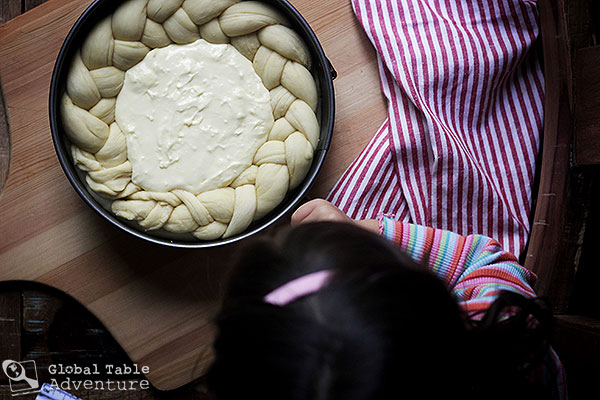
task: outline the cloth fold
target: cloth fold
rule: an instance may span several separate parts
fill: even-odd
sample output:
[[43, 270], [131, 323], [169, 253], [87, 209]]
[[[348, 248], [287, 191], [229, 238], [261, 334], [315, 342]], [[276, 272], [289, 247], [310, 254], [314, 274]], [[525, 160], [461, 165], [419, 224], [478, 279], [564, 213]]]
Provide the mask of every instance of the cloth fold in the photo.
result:
[[480, 1], [449, 0], [352, 0], [353, 10], [377, 51], [382, 89], [388, 101], [388, 118], [363, 151], [345, 172], [327, 198], [354, 219], [374, 218], [380, 213], [394, 213], [397, 220], [449, 230], [463, 235], [482, 234], [497, 239], [505, 249], [518, 256], [524, 249], [529, 232], [532, 189], [543, 117], [543, 78], [536, 2], [523, 0]]

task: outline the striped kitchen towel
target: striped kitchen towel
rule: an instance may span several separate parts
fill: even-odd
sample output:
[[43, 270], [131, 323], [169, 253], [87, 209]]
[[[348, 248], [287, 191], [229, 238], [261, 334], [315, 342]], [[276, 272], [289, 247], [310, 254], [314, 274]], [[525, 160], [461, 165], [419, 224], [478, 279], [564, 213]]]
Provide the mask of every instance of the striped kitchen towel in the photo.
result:
[[517, 255], [523, 251], [528, 237], [533, 183], [543, 117], [544, 80], [541, 65], [541, 49], [536, 2], [523, 0], [351, 0], [355, 13], [377, 51], [382, 89], [388, 100], [388, 118], [363, 151], [345, 172], [327, 198], [352, 217], [359, 219], [373, 218], [380, 213], [393, 213], [398, 220], [450, 230], [463, 235], [478, 233], [497, 239], [505, 249]]

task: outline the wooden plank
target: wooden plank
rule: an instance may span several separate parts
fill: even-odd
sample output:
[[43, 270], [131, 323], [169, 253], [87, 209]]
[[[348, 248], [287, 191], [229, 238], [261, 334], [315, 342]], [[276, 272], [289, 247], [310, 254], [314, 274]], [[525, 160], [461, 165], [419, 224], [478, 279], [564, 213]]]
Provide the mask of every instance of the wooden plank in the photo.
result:
[[596, 0], [571, 0], [566, 2], [566, 15], [571, 54], [574, 56], [577, 50], [583, 48], [593, 46], [595, 40], [594, 36], [597, 32], [599, 28], [597, 24], [600, 9]]
[[58, 309], [62, 306], [63, 301], [56, 297], [52, 297], [45, 293], [28, 288], [27, 284], [23, 294], [23, 327], [22, 332], [23, 354], [23, 359], [32, 360], [36, 361], [39, 379], [43, 382], [48, 381], [48, 366], [52, 364], [52, 360], [51, 351], [48, 346], [49, 336], [49, 328], [52, 323], [54, 315]]
[[[10, 359], [15, 360], [21, 360], [21, 343], [22, 291], [13, 285], [6, 285], [0, 293], [0, 360]], [[2, 194], [8, 173], [10, 158], [10, 138], [5, 107], [2, 90], [2, 86], [0, 82], [0, 197]], [[10, 0], [0, 0], [0, 25], [22, 13], [22, 1]], [[3, 373], [0, 376], [0, 393], [4, 391], [9, 391], [8, 386], [8, 380]]]
[[0, 82], [0, 197], [2, 193], [6, 182], [9, 169], [10, 159], [10, 133], [9, 133], [7, 117], [2, 91], [2, 86]]
[[22, 0], [0, 0], [0, 25], [14, 18], [22, 13]]
[[549, 299], [555, 313], [566, 313], [574, 275], [577, 267], [585, 230], [586, 210], [589, 204], [590, 179], [582, 169], [571, 169], [571, 146], [573, 135], [573, 117], [569, 94], [569, 85], [573, 76], [571, 69], [564, 1], [543, 0], [538, 3], [540, 12], [542, 41], [544, 50], [545, 83], [546, 87], [543, 143], [541, 162], [537, 164], [541, 172], [533, 216], [531, 232], [524, 265], [539, 276], [535, 287], [537, 294]]
[[40, 5], [48, 0], [23, 0], [23, 11], [25, 12], [30, 10], [39, 5]]
[[[21, 360], [21, 298], [22, 292], [15, 285], [9, 284], [5, 284], [0, 291], [0, 361], [10, 359], [18, 361]], [[0, 385], [8, 385], [8, 380], [2, 372], [0, 375]]]
[[[575, 54], [577, 49], [593, 45], [592, 41], [593, 37], [593, 29], [592, 8], [595, 0], [578, 0], [576, 1], [565, 1], [566, 34], [568, 39], [567, 44], [570, 57], [566, 61], [571, 65], [575, 65]], [[569, 100], [572, 105], [574, 104], [574, 83], [571, 78], [568, 83]], [[570, 65], [569, 70], [573, 69]]]
[[574, 106], [575, 114], [575, 130], [574, 153], [576, 163], [581, 164], [600, 164], [600, 75], [597, 68], [600, 64], [600, 46], [594, 46], [577, 50], [575, 58], [575, 102]]
[[[545, 84], [544, 123], [543, 142], [540, 167], [541, 172], [530, 237], [524, 265], [538, 275], [538, 281], [535, 288], [539, 296], [552, 296], [551, 287], [553, 283], [562, 279], [556, 272], [556, 268], [562, 256], [561, 242], [565, 219], [565, 213], [569, 190], [570, 147], [572, 139], [572, 122], [568, 92], [568, 86], [570, 71], [568, 47], [566, 42], [564, 12], [564, 1], [540, 0], [539, 5], [541, 25], [541, 34], [544, 52]], [[568, 262], [565, 266], [572, 266]]]

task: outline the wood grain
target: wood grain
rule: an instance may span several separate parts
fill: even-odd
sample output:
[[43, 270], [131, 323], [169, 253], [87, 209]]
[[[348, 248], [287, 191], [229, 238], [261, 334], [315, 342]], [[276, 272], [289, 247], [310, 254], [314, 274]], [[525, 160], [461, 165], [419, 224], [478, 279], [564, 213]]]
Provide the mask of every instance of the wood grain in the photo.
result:
[[7, 116], [2, 91], [2, 87], [0, 83], [0, 196], [1, 196], [5, 185], [9, 169], [10, 161], [10, 135], [8, 127]]
[[[225, 279], [238, 246], [200, 251], [190, 251], [163, 248], [130, 237], [111, 226], [91, 211], [74, 193], [58, 164], [51, 141], [47, 111], [49, 83], [54, 62], [63, 39], [76, 19], [91, 1], [51, 0], [0, 27], [0, 80], [3, 84], [12, 144], [11, 166], [3, 196], [0, 201], [0, 280], [31, 280], [46, 284], [68, 293], [96, 315], [135, 362], [150, 367], [149, 379], [155, 387], [164, 390], [174, 389], [202, 375], [211, 360], [210, 346], [213, 334], [212, 319], [218, 307]], [[353, 15], [349, 2], [327, 3], [315, 0], [297, 0], [292, 2], [311, 24], [339, 75], [335, 82], [337, 109], [334, 139], [324, 167], [311, 193], [313, 197], [325, 195], [383, 122], [386, 108], [379, 84], [375, 54]]]
[[[4, 359], [21, 360], [21, 291], [14, 289], [4, 293], [0, 298], [0, 354]], [[8, 380], [4, 374], [0, 374], [0, 384], [8, 385]]]
[[23, 0], [23, 9], [24, 11], [28, 11], [37, 6], [40, 5], [46, 1], [48, 0]]
[[[570, 74], [570, 59], [566, 39], [564, 13], [560, 13], [564, 6], [564, 1], [540, 0], [539, 6], [541, 25], [541, 33], [544, 52], [545, 98], [544, 103], [544, 132], [541, 156], [541, 173], [531, 232], [524, 266], [537, 274], [539, 278], [535, 287], [537, 295], [554, 298], [557, 289], [564, 294], [569, 283], [569, 275], [572, 271], [572, 262], [568, 262], [562, 252], [565, 237], [566, 207], [569, 197], [569, 177], [570, 147], [572, 140], [572, 116], [570, 108], [568, 87], [569, 83], [567, 78]], [[563, 288], [555, 288], [557, 281]], [[562, 303], [558, 308], [565, 308]]]
[[589, 165], [592, 164], [600, 164], [600, 75], [598, 72], [598, 65], [600, 65], [600, 46], [577, 49], [575, 59], [575, 102], [574, 106], [575, 116], [574, 155], [576, 163]]
[[19, 0], [0, 0], [0, 24], [2, 24], [21, 14], [22, 10], [22, 2]]

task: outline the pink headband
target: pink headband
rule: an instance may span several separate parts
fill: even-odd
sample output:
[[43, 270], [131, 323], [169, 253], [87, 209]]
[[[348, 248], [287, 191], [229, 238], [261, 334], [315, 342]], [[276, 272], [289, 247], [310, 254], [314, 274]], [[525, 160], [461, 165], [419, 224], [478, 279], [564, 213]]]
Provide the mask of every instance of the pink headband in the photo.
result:
[[280, 306], [284, 306], [300, 297], [315, 293], [323, 287], [328, 281], [332, 274], [330, 270], [323, 270], [299, 277], [275, 289], [264, 297], [264, 301], [267, 303]]

